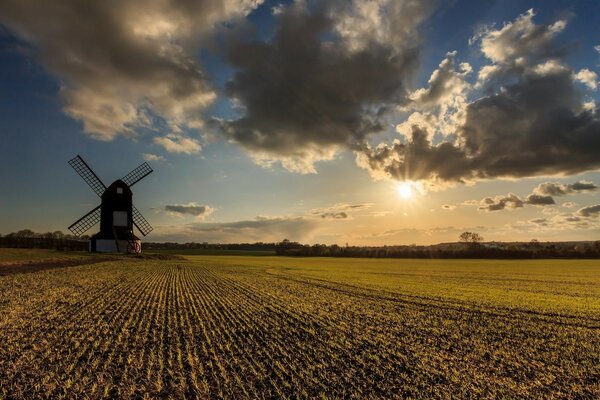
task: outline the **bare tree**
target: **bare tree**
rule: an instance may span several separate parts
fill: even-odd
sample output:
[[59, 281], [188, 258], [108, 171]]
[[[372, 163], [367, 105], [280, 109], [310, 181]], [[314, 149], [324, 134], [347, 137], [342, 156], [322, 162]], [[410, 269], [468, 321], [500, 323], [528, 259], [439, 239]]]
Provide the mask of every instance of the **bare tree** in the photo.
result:
[[467, 231], [460, 234], [459, 239], [460, 242], [471, 246], [477, 245], [483, 241], [483, 237], [477, 233], [473, 232], [469, 232]]

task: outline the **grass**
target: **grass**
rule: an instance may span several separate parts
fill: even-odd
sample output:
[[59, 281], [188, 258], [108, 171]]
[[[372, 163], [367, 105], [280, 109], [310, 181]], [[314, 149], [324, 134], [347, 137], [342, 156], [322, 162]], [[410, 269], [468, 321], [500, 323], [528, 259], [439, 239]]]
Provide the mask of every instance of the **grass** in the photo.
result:
[[599, 315], [600, 263], [592, 261], [546, 260], [542, 261], [303, 259], [260, 257], [195, 255], [183, 260], [124, 259], [96, 264], [0, 277], [0, 398], [62, 397], [125, 398], [188, 397], [211, 398], [574, 398], [600, 398], [600, 319]]

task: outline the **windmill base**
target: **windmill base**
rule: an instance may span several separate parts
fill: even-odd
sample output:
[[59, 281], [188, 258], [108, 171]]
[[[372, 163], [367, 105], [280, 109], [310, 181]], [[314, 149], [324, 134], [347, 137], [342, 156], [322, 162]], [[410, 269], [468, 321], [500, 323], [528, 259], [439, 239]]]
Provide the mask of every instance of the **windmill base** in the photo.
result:
[[141, 240], [129, 240], [131, 241], [123, 240], [99, 239], [93, 239], [89, 241], [89, 251], [92, 252], [115, 253], [141, 253]]

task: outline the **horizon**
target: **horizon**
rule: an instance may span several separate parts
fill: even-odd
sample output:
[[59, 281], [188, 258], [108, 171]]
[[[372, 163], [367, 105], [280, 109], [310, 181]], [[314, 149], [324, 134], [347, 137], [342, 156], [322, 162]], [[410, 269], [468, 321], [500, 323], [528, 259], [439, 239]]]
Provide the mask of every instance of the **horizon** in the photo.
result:
[[290, 241], [357, 246], [396, 246], [456, 243], [462, 231], [478, 232], [486, 242], [571, 242], [600, 240], [600, 115], [598, 111], [598, 70], [600, 66], [599, 3], [566, 3], [562, 1], [443, 2], [337, 1], [228, 1], [178, 5], [136, 1], [116, 6], [91, 2], [84, 7], [25, 1], [3, 3], [0, 12], [0, 235], [23, 229], [68, 232], [67, 227], [96, 206], [99, 200], [67, 163], [79, 153], [107, 186], [146, 161], [155, 171], [132, 189], [134, 203], [155, 229], [142, 241], [222, 244]]

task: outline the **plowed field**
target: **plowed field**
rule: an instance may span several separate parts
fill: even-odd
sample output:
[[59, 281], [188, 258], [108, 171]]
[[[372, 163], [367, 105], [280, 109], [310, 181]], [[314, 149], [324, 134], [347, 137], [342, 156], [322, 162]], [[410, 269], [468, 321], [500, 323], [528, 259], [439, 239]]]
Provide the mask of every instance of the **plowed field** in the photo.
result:
[[468, 261], [287, 259], [274, 257], [201, 257], [178, 260], [121, 260], [0, 277], [0, 398], [133, 398], [439, 398], [600, 398], [600, 263], [593, 261]]

